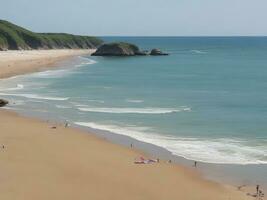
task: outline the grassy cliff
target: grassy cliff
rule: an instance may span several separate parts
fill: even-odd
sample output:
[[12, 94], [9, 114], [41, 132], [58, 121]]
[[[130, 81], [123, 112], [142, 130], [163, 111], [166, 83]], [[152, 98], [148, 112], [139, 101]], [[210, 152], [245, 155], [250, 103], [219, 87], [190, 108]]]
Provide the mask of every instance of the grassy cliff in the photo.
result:
[[24, 50], [31, 49], [76, 49], [80, 48], [84, 49], [95, 48], [102, 44], [104, 42], [100, 39], [95, 37], [83, 36], [61, 33], [35, 33], [16, 25], [4, 20], [0, 20], [0, 50], [15, 50], [26, 49]]

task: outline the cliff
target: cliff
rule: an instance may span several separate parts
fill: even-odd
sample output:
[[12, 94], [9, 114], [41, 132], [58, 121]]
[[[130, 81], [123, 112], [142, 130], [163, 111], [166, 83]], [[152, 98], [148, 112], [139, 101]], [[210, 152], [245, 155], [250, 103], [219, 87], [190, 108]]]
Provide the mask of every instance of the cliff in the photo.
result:
[[101, 39], [94, 37], [74, 35], [70, 34], [62, 33], [37, 33], [33, 32], [4, 20], [0, 20], [0, 50], [19, 50], [42, 49], [85, 49], [96, 48], [104, 42]]

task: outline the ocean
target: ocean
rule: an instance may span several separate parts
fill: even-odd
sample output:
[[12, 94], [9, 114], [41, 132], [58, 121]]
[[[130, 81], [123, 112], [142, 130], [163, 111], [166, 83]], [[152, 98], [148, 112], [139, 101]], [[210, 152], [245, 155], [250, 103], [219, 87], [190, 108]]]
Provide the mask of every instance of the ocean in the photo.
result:
[[171, 54], [169, 56], [107, 57], [78, 57], [69, 62], [64, 62], [57, 68], [46, 71], [4, 79], [0, 81], [0, 97], [8, 99], [12, 102], [7, 108], [21, 112], [30, 112], [34, 115], [40, 115], [46, 118], [54, 118], [63, 122], [67, 120], [70, 124], [102, 130], [129, 137], [164, 148], [173, 154], [187, 159], [199, 161], [206, 163], [229, 164], [239, 164], [243, 165], [254, 164], [267, 164], [267, 37], [104, 37], [105, 41], [124, 41], [136, 44], [143, 50], [149, 50], [153, 48], [159, 48], [163, 51]]

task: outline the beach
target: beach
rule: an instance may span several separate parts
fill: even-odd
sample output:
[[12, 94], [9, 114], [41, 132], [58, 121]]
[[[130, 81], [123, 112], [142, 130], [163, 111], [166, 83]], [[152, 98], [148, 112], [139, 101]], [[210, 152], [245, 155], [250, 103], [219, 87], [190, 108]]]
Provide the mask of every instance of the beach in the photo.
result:
[[[179, 166], [160, 159], [160, 163], [142, 164], [134, 164], [135, 158], [143, 157], [150, 158], [145, 153], [129, 147], [125, 147], [115, 144], [84, 131], [53, 122], [42, 121], [34, 118], [23, 117], [15, 113], [0, 109], [0, 122], [1, 126], [0, 137], [0, 197], [7, 200], [20, 199], [65, 199], [131, 199], [168, 199], [201, 200], [214, 198], [220, 200], [237, 199], [252, 199], [245, 193], [232, 186], [219, 184], [211, 181], [205, 180], [196, 168]], [[5, 78], [26, 73], [45, 70], [57, 62], [78, 55], [90, 54], [89, 50], [42, 50], [40, 51], [14, 51], [0, 52], [0, 77]]]
[[84, 50], [63, 49], [61, 50], [22, 50], [24, 51], [16, 50], [4, 51], [0, 52], [0, 67], [1, 71], [0, 74], [0, 78], [7, 78], [13, 76], [18, 75], [44, 70], [52, 66], [56, 63], [70, 57], [78, 55], [84, 55], [93, 53], [96, 50], [92, 49]]
[[[126, 199], [164, 199], [168, 198], [175, 199], [207, 199], [211, 197], [218, 199], [244, 199], [249, 198], [243, 193], [236, 190], [236, 188], [227, 187], [202, 179], [200, 175], [194, 171], [162, 161], [158, 163], [143, 165], [134, 164], [134, 159], [143, 153], [119, 146], [93, 136], [87, 133], [70, 128], [65, 128], [64, 125], [57, 125], [39, 121], [35, 119], [21, 117], [14, 113], [1, 110], [0, 115], [1, 131], [0, 138], [1, 144], [0, 159], [1, 177], [0, 190], [1, 198], [6, 199], [71, 199], [75, 198], [82, 199]], [[56, 129], [50, 128], [56, 125]]]

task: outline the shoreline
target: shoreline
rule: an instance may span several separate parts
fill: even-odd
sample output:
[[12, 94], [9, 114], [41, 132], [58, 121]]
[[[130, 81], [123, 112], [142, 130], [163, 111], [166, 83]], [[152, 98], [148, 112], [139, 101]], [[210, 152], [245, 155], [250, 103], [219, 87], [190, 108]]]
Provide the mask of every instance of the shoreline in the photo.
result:
[[[88, 55], [93, 53], [96, 49], [61, 49], [59, 50], [16, 50], [0, 51], [0, 67], [1, 71], [0, 74], [0, 79], [9, 78], [17, 75], [21, 75], [29, 73], [43, 71], [49, 68], [51, 68], [57, 63], [66, 59], [77, 56], [82, 55]], [[14, 61], [14, 56], [16, 58]]]
[[[79, 179], [78, 185], [71, 185], [72, 189], [81, 191], [76, 187], [79, 186], [93, 184], [101, 179], [99, 188], [105, 182], [106, 178], [110, 179], [112, 183], [119, 178], [120, 187], [126, 186], [126, 193], [122, 193], [116, 185], [113, 189], [112, 184], [105, 188], [105, 193], [109, 187], [108, 195], [113, 194], [115, 189], [121, 192], [116, 198], [121, 199], [121, 193], [124, 196], [129, 195], [127, 199], [139, 199], [134, 195], [138, 195], [141, 190], [137, 189], [137, 193], [129, 194], [133, 188], [128, 188], [141, 182], [142, 186], [150, 192], [141, 194], [147, 197], [143, 199], [161, 199], [151, 195], [152, 193], [158, 195], [162, 194], [162, 188], [157, 187], [164, 187], [164, 197], [170, 198], [197, 199], [206, 199], [210, 196], [215, 196], [219, 199], [252, 199], [244, 193], [252, 190], [252, 193], [254, 188], [246, 188], [246, 190], [238, 190], [231, 185], [221, 184], [205, 179], [199, 171], [174, 163], [169, 163], [165, 160], [160, 160], [159, 163], [145, 165], [141, 165], [134, 164], [134, 159], [140, 156], [148, 158], [150, 154], [145, 153], [135, 148], [130, 148], [122, 145], [114, 144], [104, 137], [100, 137], [94, 133], [73, 128], [65, 128], [63, 124], [53, 122], [47, 122], [36, 118], [26, 117], [11, 111], [7, 111], [1, 108], [0, 113], [1, 128], [5, 130], [5, 134], [0, 134], [1, 142], [1, 146], [4, 145], [4, 149], [0, 155], [1, 170], [5, 174], [3, 178], [4, 183], [0, 184], [0, 191], [2, 195], [6, 195], [6, 187], [13, 188], [18, 184], [25, 189], [35, 188], [41, 193], [38, 199], [42, 199], [44, 192], [49, 192], [53, 189], [46, 185], [39, 189], [38, 185], [44, 180], [50, 184], [52, 180], [57, 182], [66, 181], [71, 183], [73, 179]], [[63, 190], [57, 191], [57, 195], [69, 199], [64, 195], [68, 194], [65, 187], [59, 187]], [[6, 196], [6, 199], [11, 199], [20, 195], [19, 191], [14, 191]], [[195, 195], [183, 194], [184, 190], [190, 190], [193, 186]], [[11, 125], [15, 119], [16, 125], [23, 129], [22, 133], [15, 127]], [[93, 169], [95, 174], [93, 183], [89, 183], [93, 174], [89, 171]], [[83, 190], [84, 199], [92, 196]], [[64, 178], [60, 177], [59, 179], [52, 176], [62, 176], [58, 170], [63, 170], [63, 174]], [[104, 180], [101, 174], [104, 170], [108, 170]], [[106, 165], [115, 167], [114, 169], [106, 168]], [[23, 182], [29, 178], [33, 181]], [[27, 197], [32, 200], [30, 192]], [[20, 177], [14, 177], [14, 172]], [[53, 164], [60, 165], [54, 168]], [[86, 168], [80, 173], [81, 168]], [[181, 183], [186, 185], [181, 188]], [[131, 179], [136, 178], [133, 183]], [[92, 166], [92, 159], [95, 166]], [[159, 193], [155, 192], [156, 187]], [[144, 176], [148, 180], [143, 180]], [[129, 179], [131, 184], [128, 186]], [[71, 166], [76, 164], [80, 166]], [[86, 176], [85, 180], [81, 180]], [[53, 199], [51, 195], [49, 199]], [[32, 175], [32, 170], [35, 171]], [[34, 148], [37, 152], [33, 151]]]
[[[136, 139], [130, 136], [118, 134], [116, 133], [104, 130], [78, 125], [74, 123], [70, 123], [70, 126], [77, 129], [78, 131], [82, 131], [108, 141], [114, 144], [128, 148], [129, 148], [133, 145], [132, 149], [154, 158], [158, 158], [166, 162], [170, 160], [173, 164], [185, 167], [189, 170], [199, 173], [203, 179], [218, 183], [218, 184], [227, 185], [237, 188], [241, 186], [247, 192], [253, 192], [253, 190], [257, 184], [260, 184], [262, 189], [265, 191], [267, 190], [266, 180], [260, 175], [265, 174], [266, 170], [266, 164], [246, 164], [248, 165], [237, 164], [206, 163], [206, 162], [197, 161], [197, 168], [194, 168], [194, 161], [181, 156], [176, 155], [164, 148], [159, 146]], [[36, 119], [40, 119], [44, 121], [48, 120], [56, 124], [64, 124], [64, 121], [56, 117], [52, 118], [51, 116], [43, 116], [37, 113], [33, 114], [32, 112], [20, 111], [16, 112], [24, 117], [28, 117]], [[255, 173], [256, 171], [261, 173]]]
[[[177, 197], [185, 199], [194, 199], [194, 195], [189, 198], [187, 193], [186, 196], [183, 196], [184, 189], [187, 190], [193, 186], [197, 190], [198, 195], [199, 199], [203, 199], [207, 198], [211, 195], [215, 195], [219, 199], [228, 199], [229, 195], [230, 195], [232, 199], [239, 199], [250, 198], [243, 193], [241, 193], [234, 188], [230, 186], [224, 186], [216, 183], [212, 181], [205, 180], [201, 175], [197, 173], [193, 170], [188, 167], [184, 167], [180, 165], [174, 164], [168, 164], [164, 161], [157, 164], [149, 165], [144, 172], [147, 176], [147, 172], [150, 179], [154, 179], [158, 172], [161, 176], [156, 178], [159, 178], [158, 181], [165, 180], [169, 187], [171, 187], [171, 194], [167, 189], [164, 194], [168, 196], [166, 197], [172, 198]], [[131, 155], [131, 157], [124, 157], [114, 161], [108, 157], [104, 156], [107, 160], [104, 159], [102, 153], [100, 153], [100, 158], [96, 159], [94, 155], [92, 155], [92, 158], [98, 160], [96, 161], [107, 163], [105, 164], [110, 164], [114, 165], [118, 167], [122, 158], [123, 161], [127, 159], [126, 167], [125, 165], [123, 169], [127, 173], [131, 173], [132, 171], [136, 172], [140, 172], [139, 166], [132, 165], [134, 157], [145, 154], [136, 149], [130, 149], [121, 145], [113, 144], [112, 142], [101, 139], [93, 135], [96, 135], [90, 131], [90, 134], [83, 134], [88, 132], [86, 132], [76, 129], [69, 128], [65, 129], [62, 125], [58, 127], [54, 130], [48, 127], [47, 123], [46, 123], [34, 118], [34, 119], [26, 117], [22, 117], [19, 115], [12, 112], [3, 110], [1, 108], [0, 113], [1, 118], [5, 121], [7, 116], [10, 121], [6, 124], [2, 124], [6, 127], [6, 131], [11, 131], [11, 133], [14, 133], [14, 130], [17, 130], [16, 127], [12, 127], [12, 122], [13, 120], [21, 122], [24, 127], [32, 131], [31, 125], [34, 124], [34, 125], [38, 124], [35, 130], [44, 129], [46, 130], [42, 131], [45, 134], [53, 131], [55, 132], [59, 132], [61, 136], [57, 136], [62, 140], [68, 142], [65, 138], [65, 133], [62, 137], [62, 132], [71, 132], [69, 137], [73, 139], [77, 139], [80, 137], [87, 141], [92, 139], [98, 142], [99, 148], [96, 144], [97, 151], [94, 152], [98, 154], [101, 150], [106, 148], [106, 146], [111, 146], [115, 148], [119, 153], [119, 155], [123, 153], [124, 154]], [[23, 74], [31, 72], [40, 71], [46, 69], [51, 65], [50, 63], [54, 64], [59, 61], [64, 60], [64, 59], [76, 55], [66, 55], [58, 57], [56, 56], [51, 61], [51, 57], [49, 62], [43, 63], [43, 61], [41, 65], [38, 65], [39, 60], [32, 61], [31, 69], [27, 68], [26, 70], [9, 73], [5, 73], [7, 74], [1, 77], [7, 78], [16, 75]], [[157, 192], [159, 182], [153, 184], [148, 180], [144, 180], [140, 177], [143, 182], [143, 187], [147, 188], [155, 188], [151, 192]], [[127, 183], [128, 178], [134, 178], [132, 174], [128, 174], [122, 177], [125, 182], [120, 182], [124, 185], [129, 183]], [[0, 132], [1, 139], [8, 141], [11, 145], [13, 140], [8, 137], [5, 132], [5, 138]], [[15, 141], [17, 136], [23, 140], [25, 139], [24, 136], [28, 137], [26, 132], [21, 135], [18, 133], [16, 133], [14, 139]], [[160, 196], [154, 196], [149, 193], [148, 199], [152, 198], [155, 199], [161, 199]], [[47, 153], [52, 153], [45, 148], [44, 147], [43, 152], [44, 156], [47, 156]], [[43, 137], [43, 135], [42, 136], [35, 133], [31, 133], [32, 136], [39, 140], [38, 136]], [[64, 150], [73, 155], [71, 156], [76, 156], [68, 148]], [[185, 181], [187, 185], [186, 189], [180, 186], [181, 182], [183, 185]], [[95, 163], [96, 167], [94, 170], [99, 170], [96, 168], [104, 168]], [[114, 181], [118, 178], [111, 175], [110, 179]], [[96, 173], [100, 175], [103, 170], [110, 170], [105, 168]], [[133, 194], [132, 197], [125, 193], [130, 199], [136, 199]], [[107, 154], [111, 154], [113, 159], [113, 152], [106, 151]], [[169, 175], [169, 179], [167, 180], [164, 178], [166, 174]], [[88, 163], [84, 163], [83, 167], [86, 169]], [[85, 180], [80, 186], [88, 184]], [[180, 187], [180, 193], [177, 193], [177, 188], [175, 187]], [[60, 147], [56, 146], [55, 149], [62, 151]], [[186, 177], [182, 177], [182, 180], [179, 180], [183, 174], [184, 172]], [[85, 162], [80, 160], [77, 158], [76, 162]], [[150, 170], [154, 171], [155, 169], [157, 173], [151, 173]], [[87, 174], [87, 171], [84, 171], [84, 174], [82, 172], [80, 175]], [[132, 192], [128, 187], [125, 191]], [[64, 160], [64, 163], [71, 163], [67, 160]], [[14, 171], [19, 170], [14, 165]], [[179, 174], [178, 179], [172, 179]], [[33, 158], [35, 156], [39, 157], [39, 155], [32, 154]], [[70, 177], [69, 182], [73, 178], [75, 179], [76, 177]], [[65, 142], [55, 141], [60, 144]], [[160, 167], [163, 171], [157, 171]], [[95, 177], [97, 183], [99, 177]], [[117, 198], [123, 197], [118, 194]], [[8, 143], [7, 149], [5, 151], [10, 148]], [[52, 167], [51, 165], [47, 165], [48, 168]], [[81, 140], [79, 139], [80, 142], [87, 143]], [[79, 152], [84, 156], [85, 156], [83, 152]], [[79, 171], [79, 168], [75, 168], [75, 170]], [[50, 135], [46, 135], [45, 137], [50, 137]], [[63, 153], [65, 156], [65, 152], [61, 152], [63, 156]], [[3, 160], [1, 165], [5, 164]], [[175, 184], [175, 185], [169, 184], [173, 181], [175, 181], [171, 184]], [[52, 138], [48, 138], [49, 142]], [[88, 147], [83, 146], [82, 149]], [[106, 176], [110, 176], [110, 174], [106, 174]], [[135, 174], [135, 176], [139, 176], [139, 174]], [[176, 185], [176, 181], [180, 183]], [[114, 192], [111, 188], [110, 192]], [[49, 143], [47, 143], [49, 148], [50, 148]], [[100, 183], [100, 187], [102, 183], [103, 185], [103, 182]], [[19, 63], [24, 61], [18, 61]], [[59, 159], [57, 162], [61, 162]], [[46, 168], [42, 169], [46, 171]], [[141, 171], [143, 173], [143, 167]], [[73, 170], [72, 173], [76, 173]], [[83, 179], [80, 176], [79, 179]], [[191, 179], [193, 176], [193, 182]], [[2, 192], [0, 186], [0, 190], [2, 194]], [[77, 187], [76, 190], [80, 190]], [[41, 60], [44, 59], [42, 56]], [[36, 181], [33, 176], [32, 178]], [[81, 159], [78, 155], [77, 157]], [[140, 182], [135, 182], [136, 184]], [[58, 194], [59, 196], [63, 194]], [[28, 152], [28, 149], [25, 147]], [[6, 169], [7, 171], [10, 169]], [[10, 184], [12, 185], [12, 181]], [[113, 188], [113, 190], [115, 189], [117, 188]], [[139, 192], [141, 191], [143, 190], [139, 190]], [[119, 176], [118, 174], [115, 175]], [[17, 144], [17, 142], [14, 143]], [[18, 151], [15, 152], [18, 153]], [[28, 158], [31, 159], [31, 157]], [[6, 160], [9, 161], [9, 159]], [[23, 141], [26, 142], [28, 141]], [[82, 157], [85, 158], [87, 157]], [[151, 165], [151, 170], [150, 168]], [[57, 180], [60, 181], [62, 180]], [[89, 183], [92, 184], [94, 183]]]

